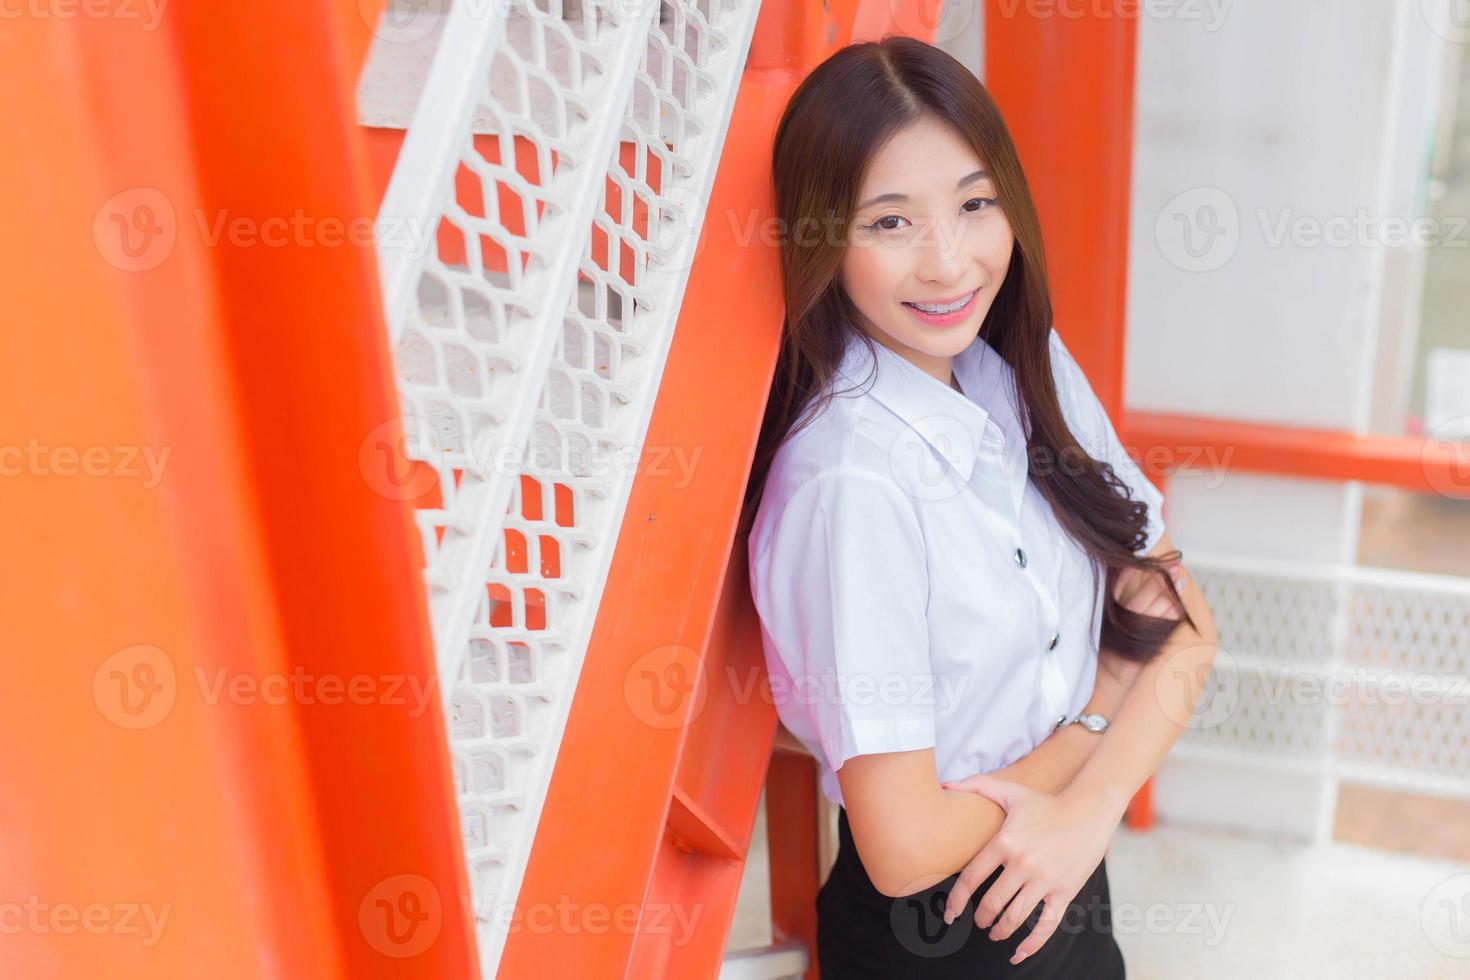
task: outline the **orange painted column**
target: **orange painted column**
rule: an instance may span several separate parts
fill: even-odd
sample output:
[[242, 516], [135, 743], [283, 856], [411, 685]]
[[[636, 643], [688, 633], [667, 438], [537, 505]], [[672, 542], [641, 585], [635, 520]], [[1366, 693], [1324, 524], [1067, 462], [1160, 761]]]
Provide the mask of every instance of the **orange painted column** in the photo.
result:
[[1115, 419], [1121, 409], [1133, 120], [1134, 68], [1137, 18], [1079, 11], [1077, 16], [1033, 16], [1026, 5], [989, 0], [985, 13], [985, 82], [1006, 119], [1039, 212], [1046, 248], [1056, 327], [1090, 378], [1100, 399]]
[[[990, 0], [985, 7], [985, 82], [1005, 117], [1038, 209], [1045, 243], [1055, 323], [1113, 420], [1122, 421], [1127, 268], [1137, 18], [1106, 11], [1077, 12], [1077, 16], [1036, 16], [1023, 5]], [[1129, 806], [1129, 823], [1138, 828], [1152, 821], [1150, 779]], [[1121, 440], [1129, 441], [1124, 425], [1116, 424]]]
[[0, 588], [12, 673], [0, 690], [0, 784], [4, 784], [0, 901], [6, 975], [141, 977], [468, 977], [474, 944], [463, 909], [464, 876], [411, 514], [371, 463], [376, 445], [394, 443], [394, 402], [369, 229], [372, 210], [351, 99], [362, 38], [350, 39], [343, 6], [264, 0], [246, 5], [114, 5], [104, 13], [10, 19], [0, 34], [0, 127], [23, 136], [26, 151], [0, 155], [0, 195], [10, 234], [0, 237], [8, 323], [0, 335], [0, 491], [7, 513]]

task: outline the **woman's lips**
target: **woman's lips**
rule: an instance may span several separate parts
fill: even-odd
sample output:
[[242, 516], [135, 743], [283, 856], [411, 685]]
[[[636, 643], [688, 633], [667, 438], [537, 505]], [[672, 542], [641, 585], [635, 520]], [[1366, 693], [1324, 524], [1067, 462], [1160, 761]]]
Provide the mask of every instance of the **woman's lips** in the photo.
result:
[[914, 316], [927, 325], [936, 326], [946, 326], [961, 322], [967, 317], [974, 307], [978, 289], [971, 293], [969, 298], [965, 305], [951, 312], [940, 314], [928, 313], [906, 302], [902, 303]]

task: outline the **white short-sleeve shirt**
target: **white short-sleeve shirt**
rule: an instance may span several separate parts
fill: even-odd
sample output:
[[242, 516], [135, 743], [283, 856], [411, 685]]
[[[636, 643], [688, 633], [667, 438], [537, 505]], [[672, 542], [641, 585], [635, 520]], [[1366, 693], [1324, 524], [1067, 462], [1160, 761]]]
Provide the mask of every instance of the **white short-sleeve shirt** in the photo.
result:
[[[835, 803], [843, 802], [835, 771], [855, 755], [933, 747], [940, 779], [958, 778], [1007, 766], [1043, 741], [1060, 717], [1081, 711], [1092, 693], [1101, 623], [1101, 565], [1096, 589], [1087, 554], [1067, 535], [1027, 473], [1026, 450], [1008, 363], [979, 336], [953, 362], [963, 395], [877, 343], [876, 363], [859, 337], [851, 336], [834, 384], [838, 393], [812, 421], [777, 449], [748, 540], [750, 582], [778, 717], [820, 762], [823, 793]], [[1049, 342], [1059, 400], [1069, 427], [1088, 454], [1107, 462], [1148, 508], [1147, 552], [1163, 532], [1161, 495], [1128, 456], [1082, 371], [1053, 329]]]

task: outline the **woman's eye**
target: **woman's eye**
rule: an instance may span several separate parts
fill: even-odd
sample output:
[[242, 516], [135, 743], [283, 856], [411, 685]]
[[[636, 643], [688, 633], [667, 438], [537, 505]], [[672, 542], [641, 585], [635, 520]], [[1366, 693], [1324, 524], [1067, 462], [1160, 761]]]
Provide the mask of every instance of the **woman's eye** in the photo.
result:
[[885, 222], [898, 222], [904, 220], [896, 215], [888, 215], [878, 219], [866, 227], [870, 230], [892, 231], [897, 229], [899, 225], [893, 224], [885, 224]]
[[[866, 226], [867, 230], [874, 231], [896, 231], [901, 227], [900, 223], [907, 220], [897, 215], [887, 215]], [[983, 210], [996, 206], [998, 199], [991, 197], [978, 197], [970, 199], [965, 203], [964, 208], [967, 213], [978, 213]]]

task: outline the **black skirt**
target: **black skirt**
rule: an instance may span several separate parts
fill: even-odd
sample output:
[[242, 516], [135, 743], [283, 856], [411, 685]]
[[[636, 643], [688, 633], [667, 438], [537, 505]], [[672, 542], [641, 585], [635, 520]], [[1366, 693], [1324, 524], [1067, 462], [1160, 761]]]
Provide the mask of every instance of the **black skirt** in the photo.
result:
[[1015, 966], [1008, 962], [1037, 921], [1039, 908], [1004, 941], [995, 941], [973, 921], [978, 901], [1004, 870], [999, 867], [972, 895], [965, 909], [949, 926], [942, 921], [945, 902], [958, 874], [921, 891], [898, 897], [887, 897], [872, 884], [859, 858], [852, 839], [845, 807], [839, 809], [839, 849], [834, 866], [817, 896], [817, 954], [822, 980], [988, 980], [992, 978], [1124, 980], [1124, 960], [1112, 932], [1110, 896], [1104, 861], [1100, 863], [1069, 906], [1057, 928], [1042, 947]]

